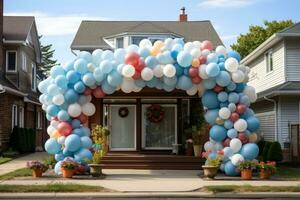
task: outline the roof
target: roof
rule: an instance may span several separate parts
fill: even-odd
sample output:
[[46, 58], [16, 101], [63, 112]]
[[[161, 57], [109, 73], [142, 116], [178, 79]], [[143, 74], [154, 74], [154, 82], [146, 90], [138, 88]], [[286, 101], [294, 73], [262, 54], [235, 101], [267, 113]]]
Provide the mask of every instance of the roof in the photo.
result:
[[126, 33], [131, 34], [135, 33], [160, 34], [169, 34], [176, 35], [179, 37], [184, 37], [186, 41], [203, 40], [211, 40], [214, 45], [219, 45], [223, 44], [217, 33], [212, 25], [210, 21], [190, 21], [186, 22], [172, 21], [82, 21], [73, 41], [71, 45], [71, 49], [77, 49], [88, 48], [92, 49], [99, 48], [109, 48], [108, 44], [104, 40], [104, 38], [109, 37], [115, 35]]
[[264, 42], [260, 45], [248, 55], [241, 61], [242, 64], [247, 65], [260, 55], [273, 46], [279, 42], [282, 41], [283, 38], [288, 37], [300, 37], [300, 23], [297, 23], [293, 25], [284, 29], [281, 31], [274, 34]]
[[277, 86], [273, 87], [269, 89], [258, 93], [258, 97], [259, 99], [264, 97], [266, 96], [271, 97], [279, 95], [299, 95], [300, 93], [300, 82], [296, 82], [290, 81], [292, 82], [286, 82]]
[[6, 40], [20, 40], [25, 41], [33, 23], [34, 23], [34, 17], [32, 16], [4, 16], [3, 19], [3, 36], [5, 39]]

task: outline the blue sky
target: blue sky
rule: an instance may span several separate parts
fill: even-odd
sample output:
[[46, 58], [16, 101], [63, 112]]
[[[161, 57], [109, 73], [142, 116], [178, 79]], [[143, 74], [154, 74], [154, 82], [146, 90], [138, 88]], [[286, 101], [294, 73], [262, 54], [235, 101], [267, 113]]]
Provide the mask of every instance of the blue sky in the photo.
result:
[[96, 20], [177, 20], [180, 8], [185, 5], [189, 20], [211, 20], [214, 26], [224, 43], [228, 47], [236, 41], [236, 37], [241, 33], [246, 33], [250, 24], [262, 24], [264, 20], [280, 20], [291, 19], [297, 22], [300, 20], [300, 0], [154, 0], [150, 1], [134, 0], [111, 0], [107, 1], [101, 0], [4, 0], [4, 15], [31, 15], [35, 16], [39, 34], [44, 35], [42, 42], [45, 44], [51, 43], [56, 50], [55, 56], [62, 64], [74, 58], [70, 50], [70, 45], [82, 19]]

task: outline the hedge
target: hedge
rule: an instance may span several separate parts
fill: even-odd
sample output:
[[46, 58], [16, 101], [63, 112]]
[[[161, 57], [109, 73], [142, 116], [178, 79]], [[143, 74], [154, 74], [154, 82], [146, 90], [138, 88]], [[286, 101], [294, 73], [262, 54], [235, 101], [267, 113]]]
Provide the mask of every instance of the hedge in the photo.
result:
[[269, 161], [274, 161], [278, 162], [283, 160], [283, 154], [280, 143], [278, 142], [273, 142], [270, 147], [268, 152], [267, 159]]
[[23, 153], [34, 152], [36, 144], [35, 145], [36, 139], [36, 134], [34, 129], [28, 128], [24, 128], [14, 127], [10, 139], [10, 146], [13, 150], [18, 151], [21, 153]]

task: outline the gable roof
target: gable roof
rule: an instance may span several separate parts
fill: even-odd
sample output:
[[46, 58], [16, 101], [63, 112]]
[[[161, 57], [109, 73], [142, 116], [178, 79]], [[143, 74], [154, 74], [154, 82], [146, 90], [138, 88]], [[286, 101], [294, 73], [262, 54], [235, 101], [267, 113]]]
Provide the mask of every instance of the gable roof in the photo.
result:
[[18, 40], [25, 41], [27, 37], [32, 25], [34, 22], [34, 17], [32, 16], [4, 16], [3, 19], [3, 36], [5, 39], [6, 40]]
[[71, 49], [77, 49], [81, 50], [85, 49], [106, 48], [110, 48], [108, 44], [103, 39], [115, 35], [127, 33], [130, 34], [139, 34], [143, 33], [150, 34], [171, 34], [176, 35], [179, 37], [184, 37], [186, 41], [203, 40], [211, 40], [214, 45], [219, 45], [223, 44], [217, 33], [212, 25], [210, 21], [190, 21], [186, 22], [172, 21], [82, 21], [73, 41], [71, 45]]

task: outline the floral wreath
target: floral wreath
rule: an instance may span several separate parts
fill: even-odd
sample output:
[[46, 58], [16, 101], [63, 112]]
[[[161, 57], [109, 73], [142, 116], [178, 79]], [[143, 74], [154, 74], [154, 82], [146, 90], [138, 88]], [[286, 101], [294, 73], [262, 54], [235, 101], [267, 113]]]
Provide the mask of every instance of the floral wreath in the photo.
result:
[[129, 111], [127, 107], [121, 107], [118, 112], [119, 116], [123, 118], [127, 117], [129, 113]]
[[163, 120], [164, 116], [165, 113], [163, 109], [160, 105], [156, 104], [152, 104], [151, 106], [147, 107], [147, 111], [146, 114], [147, 118], [150, 122], [157, 123], [161, 122]]

